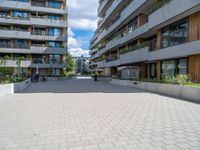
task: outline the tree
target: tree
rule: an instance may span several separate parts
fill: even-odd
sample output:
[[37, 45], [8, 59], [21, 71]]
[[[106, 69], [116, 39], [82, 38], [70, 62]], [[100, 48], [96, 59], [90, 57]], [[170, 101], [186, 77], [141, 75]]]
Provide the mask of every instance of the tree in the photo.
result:
[[67, 65], [66, 70], [66, 72], [74, 72], [75, 71], [76, 63], [71, 54], [67, 53], [69, 54], [66, 54], [65, 59], [65, 64]]
[[18, 68], [19, 72], [22, 72], [20, 71], [21, 69], [21, 64], [23, 60], [24, 62], [24, 57], [18, 57], [16, 63], [16, 64]]
[[4, 56], [4, 57], [0, 59], [0, 65], [1, 67], [5, 67], [6, 64], [8, 59], [9, 59], [9, 56], [8, 55]]

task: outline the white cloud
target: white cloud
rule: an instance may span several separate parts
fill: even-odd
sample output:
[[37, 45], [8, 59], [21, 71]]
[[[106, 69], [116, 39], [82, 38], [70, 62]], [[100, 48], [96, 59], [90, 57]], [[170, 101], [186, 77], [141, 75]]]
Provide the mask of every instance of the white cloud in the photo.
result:
[[69, 26], [73, 29], [77, 29], [92, 30], [94, 31], [96, 29], [97, 25], [97, 14], [98, 0], [70, 0], [68, 1], [69, 19]]
[[71, 48], [70, 50], [70, 54], [75, 57], [79, 57], [83, 55], [84, 56], [88, 56], [89, 52], [89, 50], [84, 50], [80, 48]]
[[85, 41], [79, 37], [80, 38], [75, 38], [75, 35], [72, 30], [77, 30], [75, 29], [81, 30], [94, 31], [97, 27], [97, 12], [98, 0], [68, 0], [68, 4], [69, 20], [68, 39], [68, 44], [69, 52], [74, 56], [82, 56], [80, 55], [88, 56], [89, 54], [89, 50], [84, 50], [80, 47], [84, 44]]

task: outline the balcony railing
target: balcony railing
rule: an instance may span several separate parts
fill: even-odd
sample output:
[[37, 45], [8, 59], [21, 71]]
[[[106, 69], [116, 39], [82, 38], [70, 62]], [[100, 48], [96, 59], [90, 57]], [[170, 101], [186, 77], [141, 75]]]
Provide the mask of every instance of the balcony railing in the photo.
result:
[[25, 44], [21, 44], [7, 43], [0, 43], [0, 48], [11, 48], [24, 49], [30, 49], [30, 46]]
[[163, 0], [159, 2], [154, 6], [152, 7], [148, 13], [149, 14], [150, 14], [156, 11], [160, 8], [162, 7], [171, 1], [173, 0]]
[[149, 42], [145, 42], [143, 43], [138, 45], [132, 46], [128, 48], [121, 50], [120, 51], [120, 55], [122, 55], [126, 53], [134, 51], [145, 47], [149, 46]]
[[32, 1], [31, 4], [33, 6], [42, 7], [46, 7], [46, 2], [44, 2]]
[[106, 62], [110, 62], [118, 60], [119, 57], [117, 55], [113, 55], [113, 56], [106, 58]]

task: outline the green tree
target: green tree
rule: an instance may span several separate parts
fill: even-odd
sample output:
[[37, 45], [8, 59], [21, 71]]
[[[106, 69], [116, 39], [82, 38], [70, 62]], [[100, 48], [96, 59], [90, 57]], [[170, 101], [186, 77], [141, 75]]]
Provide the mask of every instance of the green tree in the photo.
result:
[[5, 67], [5, 66], [7, 62], [8, 59], [9, 61], [9, 56], [7, 55], [2, 58], [0, 58], [0, 65], [1, 67]]
[[68, 53], [65, 57], [65, 63], [67, 67], [66, 68], [66, 72], [74, 72], [75, 70], [76, 65], [76, 61], [73, 59], [72, 55]]
[[19, 74], [21, 72], [22, 74], [21, 64], [23, 60], [24, 62], [24, 57], [18, 57], [16, 63], [17, 66], [18, 68], [19, 73], [18, 71]]

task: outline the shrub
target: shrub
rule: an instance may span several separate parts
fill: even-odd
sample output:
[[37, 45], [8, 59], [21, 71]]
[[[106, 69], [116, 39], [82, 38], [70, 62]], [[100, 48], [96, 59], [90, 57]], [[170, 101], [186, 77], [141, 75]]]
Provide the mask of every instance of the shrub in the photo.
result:
[[188, 84], [189, 80], [189, 79], [188, 75], [180, 74], [176, 76], [176, 78], [177, 84], [181, 85], [185, 85]]

